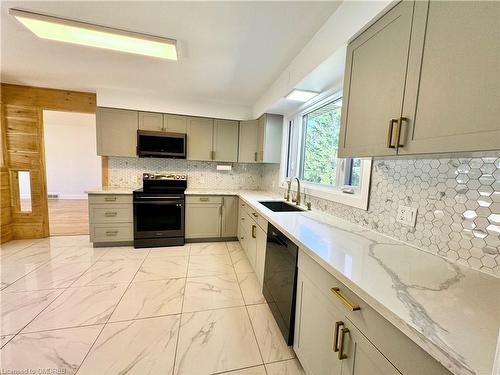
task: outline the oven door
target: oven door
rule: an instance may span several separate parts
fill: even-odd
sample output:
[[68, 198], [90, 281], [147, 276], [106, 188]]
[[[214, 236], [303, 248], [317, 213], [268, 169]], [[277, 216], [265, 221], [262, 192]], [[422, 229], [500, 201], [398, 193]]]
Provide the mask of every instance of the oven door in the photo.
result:
[[151, 238], [178, 237], [184, 237], [184, 198], [174, 197], [148, 196], [134, 198], [134, 238], [138, 239]]

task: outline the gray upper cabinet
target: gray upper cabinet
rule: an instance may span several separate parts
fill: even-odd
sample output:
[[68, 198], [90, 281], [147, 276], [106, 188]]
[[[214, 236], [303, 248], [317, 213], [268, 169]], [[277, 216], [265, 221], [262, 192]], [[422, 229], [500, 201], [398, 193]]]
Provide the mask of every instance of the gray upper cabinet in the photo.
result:
[[215, 120], [214, 125], [213, 142], [214, 160], [228, 162], [236, 162], [238, 159], [238, 121], [224, 120]]
[[403, 122], [399, 154], [413, 154], [443, 152], [459, 152], [493, 150], [500, 150], [500, 1], [440, 1], [422, 2], [416, 1], [414, 23], [407, 84], [407, 93], [402, 116], [408, 120]]
[[259, 119], [258, 142], [259, 161], [265, 163], [281, 163], [281, 158], [282, 132], [283, 130], [283, 116], [274, 114], [265, 114]]
[[193, 117], [188, 119], [188, 133], [187, 139], [188, 143], [187, 152], [187, 159], [192, 160], [213, 160], [213, 130], [214, 120], [206, 118], [197, 118]]
[[111, 156], [132, 157], [136, 156], [136, 143], [138, 124], [138, 112], [129, 110], [102, 107], [98, 107], [96, 113], [96, 128], [97, 154], [101, 156]]
[[163, 113], [147, 112], [138, 112], [138, 119], [139, 123], [138, 127], [140, 130], [157, 131], [164, 131], [163, 118]]
[[251, 120], [249, 121], [241, 121], [239, 129], [239, 149], [238, 162], [253, 163], [258, 161], [257, 142], [258, 144], [258, 120]]
[[342, 125], [339, 140], [339, 157], [381, 156], [396, 155], [396, 149], [388, 147], [388, 134], [392, 133], [401, 114], [405, 86], [405, 79], [412, 22], [413, 2], [403, 1], [393, 8], [374, 24], [349, 44], [347, 51], [345, 72], [342, 117]]
[[339, 149], [339, 157], [384, 156], [498, 150], [500, 146], [500, 67], [500, 55], [498, 51], [498, 41], [500, 37], [500, 2], [486, 1], [443, 2], [438, 1], [402, 1], [350, 43], [347, 52], [344, 86], [344, 101]]
[[163, 129], [168, 132], [177, 133], [187, 133], [188, 121], [189, 118], [186, 116], [167, 114], [163, 114]]
[[283, 116], [272, 114], [264, 114], [258, 120], [246, 121], [240, 122], [240, 127], [239, 138], [240, 140], [238, 161], [250, 163], [256, 162], [271, 163], [280, 163], [281, 159], [282, 130], [283, 128]]

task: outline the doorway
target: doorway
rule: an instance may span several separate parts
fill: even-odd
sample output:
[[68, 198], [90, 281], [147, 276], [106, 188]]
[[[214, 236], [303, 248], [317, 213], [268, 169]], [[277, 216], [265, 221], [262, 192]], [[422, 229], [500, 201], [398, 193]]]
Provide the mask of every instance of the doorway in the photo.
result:
[[88, 199], [85, 191], [101, 187], [101, 160], [96, 151], [96, 125], [95, 114], [68, 112], [52, 111], [44, 110], [43, 114], [46, 174], [48, 199], [49, 232], [51, 236], [66, 235], [82, 235], [89, 234], [88, 211]]

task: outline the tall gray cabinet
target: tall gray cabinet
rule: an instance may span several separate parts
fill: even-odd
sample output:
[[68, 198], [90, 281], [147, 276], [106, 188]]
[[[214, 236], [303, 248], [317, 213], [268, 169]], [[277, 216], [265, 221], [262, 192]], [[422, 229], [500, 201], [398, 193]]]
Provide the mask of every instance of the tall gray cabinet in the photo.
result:
[[500, 149], [500, 79], [500, 55], [497, 50], [500, 37], [500, 3], [484, 1], [445, 2], [441, 1], [405, 1], [399, 3], [350, 43], [347, 50], [339, 157], [383, 156], [448, 152], [460, 152], [494, 150]]

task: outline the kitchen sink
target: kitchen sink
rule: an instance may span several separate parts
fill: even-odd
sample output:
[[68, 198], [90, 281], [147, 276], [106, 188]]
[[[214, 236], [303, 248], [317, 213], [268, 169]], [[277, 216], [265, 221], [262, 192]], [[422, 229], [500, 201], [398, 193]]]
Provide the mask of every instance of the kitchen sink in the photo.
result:
[[292, 205], [282, 201], [260, 201], [258, 202], [272, 211], [275, 212], [287, 212], [302, 211], [304, 210], [294, 205]]

